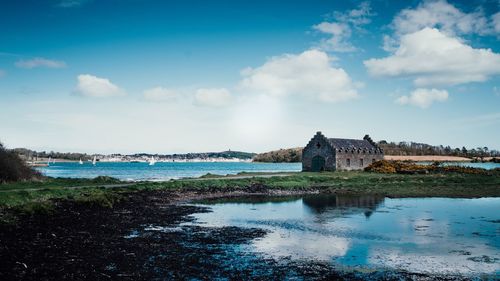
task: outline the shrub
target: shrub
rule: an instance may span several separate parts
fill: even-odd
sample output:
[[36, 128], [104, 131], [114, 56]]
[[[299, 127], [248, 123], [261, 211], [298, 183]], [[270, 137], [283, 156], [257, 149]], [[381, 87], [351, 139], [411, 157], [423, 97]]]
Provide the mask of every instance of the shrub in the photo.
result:
[[11, 182], [23, 180], [29, 180], [41, 177], [41, 174], [27, 165], [15, 152], [7, 150], [0, 142], [0, 183], [5, 182]]
[[364, 169], [365, 171], [381, 173], [386, 173], [391, 174], [395, 173], [402, 174], [419, 174], [432, 172], [445, 173], [458, 173], [467, 174], [488, 175], [496, 172], [495, 170], [489, 171], [484, 169], [461, 166], [445, 166], [434, 163], [430, 165], [424, 165], [418, 164], [412, 161], [392, 161], [382, 160], [373, 163]]

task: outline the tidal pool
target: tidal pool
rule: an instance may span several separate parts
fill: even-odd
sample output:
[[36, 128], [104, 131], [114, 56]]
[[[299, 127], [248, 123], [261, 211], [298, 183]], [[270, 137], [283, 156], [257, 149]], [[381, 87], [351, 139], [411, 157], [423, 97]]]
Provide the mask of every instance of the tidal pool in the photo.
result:
[[251, 244], [240, 247], [242, 251], [251, 251], [257, 254], [278, 259], [314, 260], [327, 261], [340, 268], [365, 270], [380, 269], [389, 270], [393, 269], [427, 274], [500, 277], [500, 198], [460, 199], [438, 198], [417, 198], [393, 199], [381, 197], [365, 196], [360, 197], [323, 195], [312, 195], [300, 197], [254, 197], [201, 202], [195, 205], [208, 206], [213, 212], [193, 214], [195, 220], [187, 224], [211, 227], [221, 227], [230, 226], [260, 228], [269, 231], [264, 237], [253, 240]]

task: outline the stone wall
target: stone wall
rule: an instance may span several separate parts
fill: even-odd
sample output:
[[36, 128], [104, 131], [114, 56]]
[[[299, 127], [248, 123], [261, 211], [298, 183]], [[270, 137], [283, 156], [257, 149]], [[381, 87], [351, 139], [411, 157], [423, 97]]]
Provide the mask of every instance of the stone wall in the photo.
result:
[[[361, 170], [368, 166], [375, 161], [383, 160], [383, 155], [380, 151], [370, 152], [365, 151], [365, 152], [357, 150], [359, 151], [348, 151], [336, 152], [336, 170]], [[347, 164], [349, 158], [350, 165]]]
[[309, 141], [309, 142], [302, 152], [302, 171], [311, 171], [312, 167], [312, 157], [319, 155], [325, 158], [325, 166], [324, 170], [329, 171], [334, 171], [336, 168], [336, 163], [335, 152], [329, 144], [327, 138], [319, 132]]

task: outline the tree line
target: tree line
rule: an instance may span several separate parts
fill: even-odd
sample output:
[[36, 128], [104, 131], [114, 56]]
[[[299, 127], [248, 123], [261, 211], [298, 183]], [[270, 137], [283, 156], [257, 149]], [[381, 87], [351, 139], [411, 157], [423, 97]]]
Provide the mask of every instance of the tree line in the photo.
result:
[[462, 148], [457, 147], [453, 148], [450, 146], [446, 146], [440, 145], [436, 146], [422, 143], [412, 142], [401, 142], [397, 143], [393, 142], [388, 142], [384, 140], [378, 142], [378, 144], [384, 151], [386, 155], [418, 156], [425, 155], [456, 156], [462, 157], [475, 158], [496, 157], [500, 157], [500, 151], [496, 150], [491, 150], [487, 147], [466, 148], [464, 145]]
[[[440, 145], [436, 146], [422, 143], [410, 142], [401, 142], [397, 143], [393, 142], [389, 142], [382, 140], [376, 144], [384, 150], [384, 155], [416, 156], [431, 155], [464, 157], [482, 160], [487, 157], [500, 157], [500, 151], [496, 150], [491, 150], [487, 147], [467, 148], [464, 146], [461, 148], [453, 148], [449, 146]], [[302, 162], [302, 147], [295, 148], [282, 149], [258, 154], [252, 159], [257, 162], [270, 162], [274, 163], [285, 162]]]

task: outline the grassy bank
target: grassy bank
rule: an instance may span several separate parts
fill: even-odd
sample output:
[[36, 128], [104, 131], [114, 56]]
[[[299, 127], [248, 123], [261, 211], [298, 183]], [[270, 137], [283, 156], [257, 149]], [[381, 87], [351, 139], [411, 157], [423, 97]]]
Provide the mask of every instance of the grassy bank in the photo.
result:
[[213, 175], [192, 179], [174, 180], [163, 182], [142, 182], [125, 184], [110, 178], [102, 177], [91, 180], [85, 179], [47, 179], [42, 181], [7, 184], [0, 185], [0, 208], [21, 208], [25, 206], [40, 204], [50, 204], [51, 199], [68, 199], [84, 203], [99, 204], [105, 206], [110, 206], [124, 194], [144, 190], [156, 190], [210, 192], [231, 192], [235, 191], [256, 192], [271, 192], [275, 190], [298, 191], [316, 191], [328, 193], [361, 195], [366, 194], [375, 194], [392, 197], [500, 197], [500, 176], [497, 170], [488, 175], [453, 173], [407, 174], [386, 174], [363, 172], [301, 173], [281, 174], [263, 174], [243, 173], [236, 176], [229, 176], [225, 177]]

